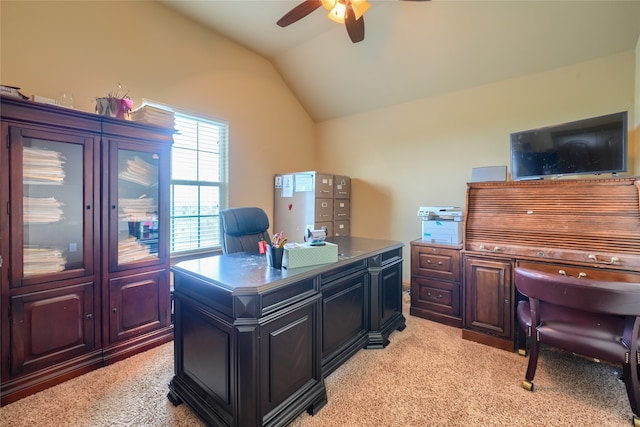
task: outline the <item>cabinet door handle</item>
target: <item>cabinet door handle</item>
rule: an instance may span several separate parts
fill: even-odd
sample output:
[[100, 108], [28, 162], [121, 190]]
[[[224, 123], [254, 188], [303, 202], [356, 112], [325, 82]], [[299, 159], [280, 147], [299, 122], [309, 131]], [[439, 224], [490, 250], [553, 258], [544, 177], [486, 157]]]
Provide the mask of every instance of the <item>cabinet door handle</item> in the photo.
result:
[[86, 318], [89, 320], [93, 319], [92, 318], [92, 314], [90, 313], [86, 315]]
[[614, 256], [610, 258], [610, 261], [599, 260], [597, 256], [598, 255], [591, 254], [587, 256], [589, 257], [588, 258], [597, 263], [609, 265], [614, 264], [619, 262], [620, 260], [619, 258]]
[[111, 312], [112, 311], [114, 313], [118, 312], [117, 311], [117, 308], [112, 308]]

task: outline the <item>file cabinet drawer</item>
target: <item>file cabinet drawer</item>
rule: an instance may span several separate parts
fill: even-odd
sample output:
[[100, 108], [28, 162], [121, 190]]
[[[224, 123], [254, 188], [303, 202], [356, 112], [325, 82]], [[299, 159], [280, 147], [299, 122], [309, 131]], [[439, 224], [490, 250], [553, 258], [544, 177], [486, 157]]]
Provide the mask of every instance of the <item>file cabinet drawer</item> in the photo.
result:
[[412, 304], [412, 308], [416, 308], [449, 315], [452, 316], [460, 316], [460, 287], [458, 282], [453, 282], [434, 280], [419, 277], [415, 277], [411, 284]]
[[333, 220], [333, 199], [327, 199], [321, 198], [323, 199], [316, 199], [315, 220], [316, 222], [331, 221]]
[[342, 176], [336, 175], [334, 178], [334, 198], [339, 199], [350, 199], [350, 178], [346, 176]]
[[334, 221], [334, 235], [337, 236], [346, 236], [350, 235], [350, 221], [346, 220], [342, 221]]
[[350, 219], [350, 199], [334, 199], [334, 221], [341, 221]]
[[411, 263], [412, 275], [417, 275], [456, 281], [460, 280], [460, 251], [457, 249], [450, 249], [431, 245], [429, 246], [414, 246], [411, 255]]

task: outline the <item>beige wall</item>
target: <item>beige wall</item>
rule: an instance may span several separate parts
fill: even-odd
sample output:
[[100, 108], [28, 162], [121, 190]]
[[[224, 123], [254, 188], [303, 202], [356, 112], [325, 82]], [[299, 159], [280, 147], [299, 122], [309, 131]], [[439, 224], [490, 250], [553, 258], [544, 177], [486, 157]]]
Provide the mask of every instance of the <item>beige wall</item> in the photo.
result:
[[0, 83], [22, 87], [24, 93], [57, 98], [61, 91], [71, 92], [79, 109], [93, 112], [95, 96], [103, 96], [115, 89], [119, 81], [127, 86], [136, 106], [145, 98], [228, 121], [230, 126], [230, 145], [229, 206], [257, 205], [271, 212], [273, 201], [273, 176], [284, 167], [303, 170], [313, 169], [312, 157], [315, 140], [315, 125], [269, 61], [178, 15], [157, 2], [135, 1], [36, 2], [30, 1], [13, 2], [3, 0], [0, 4]]
[[[398, 240], [405, 243], [404, 281], [409, 279], [408, 242], [420, 237], [420, 223], [416, 215], [419, 205], [463, 205], [466, 187], [472, 167], [509, 164], [509, 132], [628, 109], [632, 129], [640, 110], [634, 84], [638, 55], [632, 51], [572, 66], [331, 121], [314, 124], [268, 61], [153, 2], [12, 2], [4, 0], [0, 4], [0, 83], [23, 87], [23, 92], [56, 98], [62, 90], [74, 93], [77, 108], [92, 111], [94, 97], [106, 95], [119, 81], [127, 86], [136, 105], [145, 97], [230, 122], [230, 206], [257, 205], [272, 213], [273, 174], [285, 171], [314, 169], [353, 176], [352, 234]], [[630, 148], [632, 171], [640, 172], [639, 138], [637, 130]]]
[[[421, 224], [416, 215], [419, 206], [432, 205], [464, 206], [466, 185], [471, 176], [471, 168], [479, 166], [509, 165], [509, 136], [512, 132], [619, 111], [629, 110], [629, 121], [633, 123], [635, 54], [632, 51], [568, 67], [431, 98], [318, 124], [317, 155], [319, 159], [319, 168], [353, 176], [352, 234], [399, 240], [405, 243], [404, 279], [409, 279], [409, 241], [420, 238]], [[640, 159], [635, 154], [628, 160], [635, 171], [640, 171]], [[631, 146], [630, 153], [637, 153], [637, 149]]]

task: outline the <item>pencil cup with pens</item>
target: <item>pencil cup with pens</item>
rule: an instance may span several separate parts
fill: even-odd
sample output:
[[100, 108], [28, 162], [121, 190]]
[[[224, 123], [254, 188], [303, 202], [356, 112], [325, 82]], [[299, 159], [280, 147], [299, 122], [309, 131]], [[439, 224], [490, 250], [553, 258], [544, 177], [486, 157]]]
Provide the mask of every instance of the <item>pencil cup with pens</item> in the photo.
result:
[[282, 265], [282, 260], [284, 251], [284, 247], [287, 242], [287, 238], [281, 232], [274, 234], [271, 244], [267, 245], [266, 249], [267, 261], [269, 266], [277, 269], [281, 269]]

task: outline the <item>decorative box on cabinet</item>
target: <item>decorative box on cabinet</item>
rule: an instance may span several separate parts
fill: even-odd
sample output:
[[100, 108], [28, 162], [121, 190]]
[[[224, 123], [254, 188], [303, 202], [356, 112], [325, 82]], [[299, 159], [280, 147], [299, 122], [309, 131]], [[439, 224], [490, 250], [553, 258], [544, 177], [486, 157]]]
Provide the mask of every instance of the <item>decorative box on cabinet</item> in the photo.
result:
[[410, 286], [411, 299], [410, 314], [416, 316], [432, 320], [452, 326], [458, 327], [462, 326], [460, 287], [461, 274], [460, 270], [461, 260], [460, 255], [461, 245], [455, 245], [435, 244], [418, 239], [411, 242], [411, 279]]
[[[156, 272], [153, 278], [158, 284], [142, 293], [133, 290], [132, 282], [120, 277], [121, 297], [118, 308], [112, 305], [114, 293], [109, 289], [111, 280], [118, 276], [107, 266], [113, 257], [108, 237], [115, 224], [108, 216], [109, 182], [118, 182], [108, 168], [118, 160], [101, 148], [109, 137], [129, 142], [144, 152], [153, 152], [161, 158], [154, 190], [165, 198], [168, 193], [169, 153], [173, 131], [99, 116], [70, 109], [0, 96], [1, 135], [0, 156], [0, 341], [0, 405], [6, 404], [104, 365], [106, 360], [116, 360], [170, 340], [173, 334], [163, 307], [168, 304], [168, 201], [159, 202], [158, 209], [160, 237], [156, 240], [159, 255], [152, 262], [131, 264], [125, 274], [135, 277]], [[110, 340], [114, 332], [113, 307], [128, 328], [125, 334], [120, 333], [117, 346]], [[152, 300], [160, 308], [153, 321], [143, 322], [150, 318]]]
[[639, 177], [468, 183], [467, 193], [464, 246], [463, 251], [464, 274], [463, 281], [463, 337], [513, 351], [515, 335], [518, 329], [514, 319], [516, 300], [520, 297], [513, 286], [513, 267], [517, 265], [560, 274], [637, 283], [640, 271], [640, 197]]
[[303, 242], [307, 229], [317, 229], [326, 228], [328, 236], [350, 236], [350, 211], [351, 186], [350, 177], [323, 173], [312, 171], [277, 175], [275, 179], [273, 227], [276, 232], [282, 231], [288, 238], [290, 242]]

